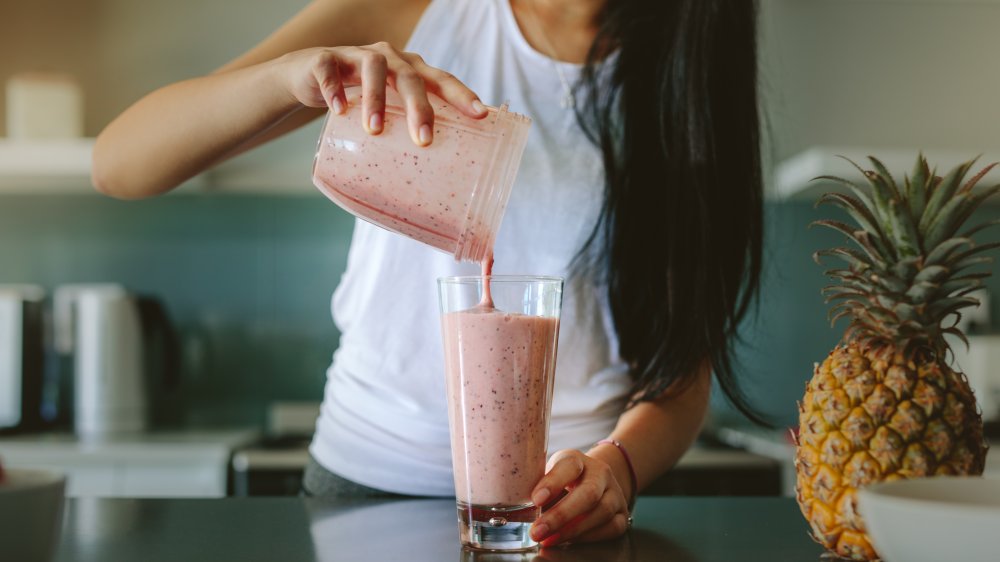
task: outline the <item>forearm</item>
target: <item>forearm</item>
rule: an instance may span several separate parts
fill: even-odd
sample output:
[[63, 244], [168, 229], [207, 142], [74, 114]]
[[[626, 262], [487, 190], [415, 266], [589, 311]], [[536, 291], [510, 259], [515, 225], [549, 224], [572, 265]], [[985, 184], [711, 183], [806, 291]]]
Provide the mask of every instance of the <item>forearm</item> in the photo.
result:
[[[710, 370], [705, 368], [687, 388], [675, 393], [669, 391], [656, 401], [639, 403], [621, 416], [610, 438], [619, 441], [628, 452], [636, 474], [639, 492], [676, 464], [697, 437], [707, 411], [711, 383]], [[609, 464], [626, 497], [633, 497], [637, 491], [631, 490], [629, 471], [623, 454], [612, 445], [598, 445], [586, 453]]]
[[242, 145], [273, 127], [302, 107], [275, 78], [274, 63], [265, 63], [176, 83], [157, 90], [137, 102], [111, 123], [97, 138], [93, 159], [93, 177], [95, 185], [102, 192], [119, 198], [140, 198], [165, 192], [233, 153]]
[[217, 163], [301, 126], [325, 112], [326, 100], [317, 97], [319, 88], [315, 81], [316, 59], [305, 52], [338, 45], [366, 45], [383, 39], [401, 48], [406, 42], [429, 0], [313, 0], [265, 40], [211, 75], [169, 85], [150, 94], [125, 111], [99, 135], [94, 149], [93, 180], [98, 190], [119, 198], [139, 198], [163, 193]]

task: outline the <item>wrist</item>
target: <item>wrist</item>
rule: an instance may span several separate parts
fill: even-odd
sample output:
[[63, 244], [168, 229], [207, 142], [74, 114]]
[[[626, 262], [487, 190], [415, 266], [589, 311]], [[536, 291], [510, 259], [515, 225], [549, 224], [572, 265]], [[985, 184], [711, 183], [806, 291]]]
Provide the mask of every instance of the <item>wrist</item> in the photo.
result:
[[259, 75], [261, 79], [260, 86], [266, 91], [270, 91], [283, 110], [292, 111], [301, 108], [304, 104], [296, 94], [296, 84], [293, 77], [294, 71], [293, 67], [296, 62], [294, 58], [294, 53], [289, 53], [263, 63], [260, 68], [263, 72]]
[[620, 441], [612, 439], [602, 439], [595, 444], [591, 451], [597, 456], [609, 464], [626, 498], [629, 513], [631, 513], [635, 504], [638, 493], [638, 480], [631, 457], [628, 451]]

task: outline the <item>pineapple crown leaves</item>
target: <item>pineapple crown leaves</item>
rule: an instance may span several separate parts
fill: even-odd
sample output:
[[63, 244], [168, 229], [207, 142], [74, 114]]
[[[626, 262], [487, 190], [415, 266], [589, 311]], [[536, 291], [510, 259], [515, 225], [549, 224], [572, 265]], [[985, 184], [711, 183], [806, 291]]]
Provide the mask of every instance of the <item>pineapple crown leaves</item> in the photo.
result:
[[831, 192], [823, 195], [817, 204], [830, 204], [846, 212], [854, 224], [833, 220], [817, 220], [813, 224], [839, 231], [854, 245], [818, 251], [813, 257], [819, 264], [824, 256], [839, 258], [848, 267], [826, 271], [835, 283], [823, 289], [827, 303], [832, 305], [829, 316], [832, 324], [845, 317], [851, 320], [844, 336], [848, 339], [859, 338], [865, 341], [893, 343], [908, 348], [915, 346], [941, 353], [948, 351], [943, 336], [950, 333], [965, 341], [965, 336], [956, 326], [962, 309], [979, 303], [968, 294], [979, 288], [990, 272], [974, 269], [993, 261], [982, 252], [1000, 247], [1000, 243], [976, 244], [971, 235], [1000, 223], [1000, 219], [976, 225], [960, 233], [962, 226], [985, 200], [1000, 191], [1000, 184], [974, 191], [975, 185], [997, 164], [990, 164], [969, 179], [965, 178], [977, 159], [960, 164], [940, 178], [921, 153], [910, 174], [899, 185], [881, 161], [874, 157], [868, 157], [873, 169], [868, 171], [849, 159], [843, 158], [858, 169], [869, 184], [866, 188], [834, 175], [816, 178], [835, 182], [847, 188], [847, 193]]

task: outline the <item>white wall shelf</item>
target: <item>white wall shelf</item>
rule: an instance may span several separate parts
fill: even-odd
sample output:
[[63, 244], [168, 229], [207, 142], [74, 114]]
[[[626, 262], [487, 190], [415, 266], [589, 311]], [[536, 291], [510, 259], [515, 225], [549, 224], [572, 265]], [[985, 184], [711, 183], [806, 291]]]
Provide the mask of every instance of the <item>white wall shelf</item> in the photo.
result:
[[81, 139], [25, 141], [20, 140], [0, 139], [0, 193], [81, 193], [93, 190], [90, 179], [91, 155], [93, 147], [93, 139], [83, 138]]
[[[865, 169], [873, 168], [866, 157], [873, 155], [882, 162], [898, 182], [913, 169], [920, 148], [881, 147], [816, 146], [803, 151], [779, 164], [775, 169], [772, 194], [778, 201], [814, 201], [823, 193], [830, 191], [844, 191], [845, 189], [835, 182], [827, 180], [814, 180], [819, 176], [837, 176], [865, 186], [867, 182], [860, 172], [840, 156], [848, 157]], [[922, 151], [933, 169], [936, 165], [938, 175], [943, 175], [954, 166], [978, 155], [979, 159], [970, 172], [970, 176], [988, 164], [1000, 160], [1000, 150], [927, 149]], [[1000, 165], [980, 180], [979, 187], [1000, 183]], [[990, 199], [994, 205], [1000, 203], [1000, 197]]]
[[255, 164], [249, 159], [244, 158], [225, 164], [205, 174], [207, 180], [201, 191], [208, 193], [259, 194], [297, 196], [301, 195], [323, 197], [321, 193], [311, 182], [310, 173], [311, 169], [308, 162], [301, 166], [294, 166], [285, 163]]
[[[94, 138], [60, 140], [36, 140], [32, 141], [0, 139], [0, 194], [40, 195], [96, 194], [91, 182], [91, 160]], [[209, 193], [300, 195], [322, 195], [311, 185], [307, 168], [291, 170], [289, 166], [253, 165], [254, 159], [245, 158], [234, 164], [230, 163], [217, 170], [202, 174], [184, 183], [176, 192], [190, 194]]]
[[[0, 138], [0, 194], [80, 194], [95, 193], [90, 180], [91, 160], [94, 138], [36, 141], [16, 141]], [[833, 175], [864, 184], [864, 179], [858, 171], [839, 156], [845, 156], [867, 168], [871, 167], [867, 160], [867, 155], [876, 155], [899, 180], [912, 169], [918, 148], [888, 148], [845, 146], [816, 146], [803, 151], [779, 164], [775, 170], [771, 194], [779, 201], [813, 201], [825, 191], [841, 190], [836, 183], [826, 180], [814, 180], [817, 176]], [[307, 172], [300, 167], [272, 163], [254, 166], [250, 157], [239, 160], [186, 182], [180, 192], [185, 193], [277, 194], [282, 195], [321, 195], [310, 183]], [[932, 167], [936, 165], [940, 174], [968, 158], [981, 154], [977, 168], [1000, 159], [1000, 150], [986, 151], [947, 149], [928, 149], [923, 151]], [[1000, 165], [983, 179], [980, 185], [990, 185], [1000, 182]], [[1000, 203], [1000, 198], [994, 198], [993, 203]]]

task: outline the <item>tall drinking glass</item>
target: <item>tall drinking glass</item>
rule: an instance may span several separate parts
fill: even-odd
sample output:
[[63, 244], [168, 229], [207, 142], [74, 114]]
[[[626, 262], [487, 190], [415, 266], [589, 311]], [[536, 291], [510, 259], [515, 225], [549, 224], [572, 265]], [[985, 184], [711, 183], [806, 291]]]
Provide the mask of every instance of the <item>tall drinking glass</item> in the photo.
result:
[[[541, 510], [530, 501], [531, 491], [544, 474], [557, 347], [563, 280], [555, 277], [517, 276], [473, 276], [439, 278], [452, 453], [461, 544], [474, 549], [501, 551], [538, 548], [528, 533]], [[486, 289], [491, 288], [493, 307], [483, 296]]]

